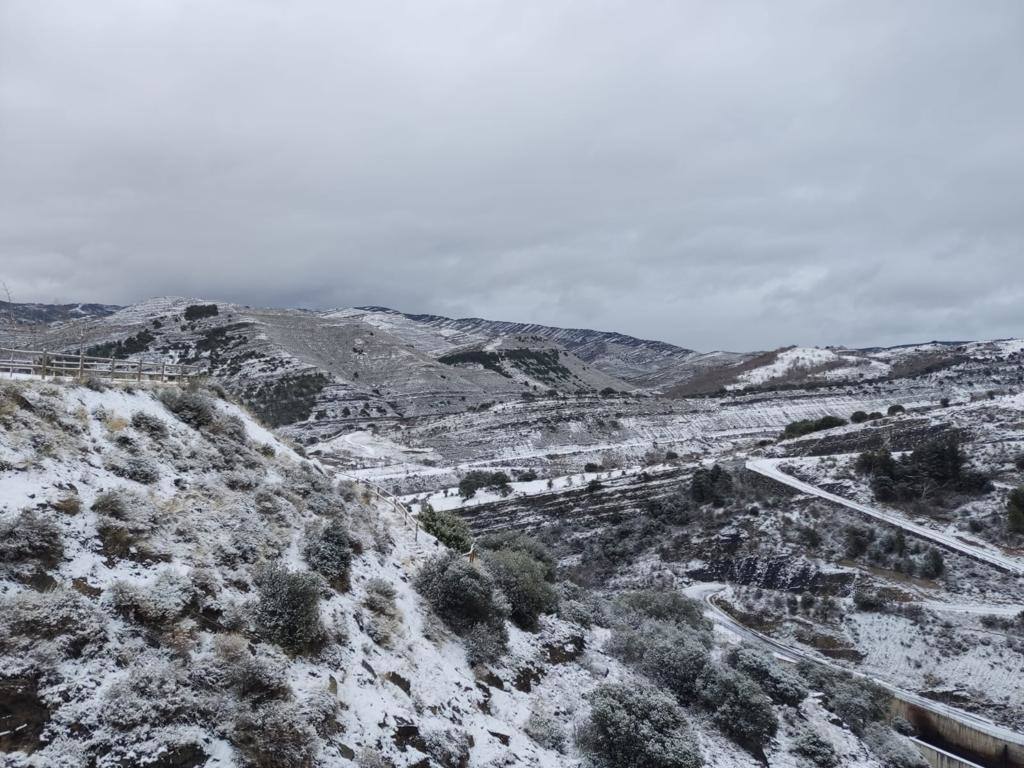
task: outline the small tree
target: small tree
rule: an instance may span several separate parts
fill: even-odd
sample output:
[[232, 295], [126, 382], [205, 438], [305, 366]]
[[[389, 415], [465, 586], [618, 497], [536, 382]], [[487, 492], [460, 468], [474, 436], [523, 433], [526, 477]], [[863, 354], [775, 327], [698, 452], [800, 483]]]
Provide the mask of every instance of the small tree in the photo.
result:
[[425, 503], [417, 517], [422, 529], [434, 536], [446, 546], [458, 552], [468, 552], [472, 546], [473, 540], [471, 531], [467, 523], [454, 512], [434, 509], [430, 504]]
[[523, 629], [534, 629], [541, 614], [555, 612], [558, 604], [558, 595], [552, 584], [546, 580], [547, 570], [544, 565], [525, 552], [509, 549], [505, 549], [489, 552], [485, 558], [485, 564], [497, 584], [509, 601], [511, 619]]
[[276, 643], [287, 651], [297, 654], [318, 650], [326, 639], [326, 633], [320, 618], [319, 605], [322, 582], [321, 578], [309, 572], [289, 572], [278, 565], [262, 567], [256, 575], [255, 583], [259, 591], [259, 598], [255, 608], [254, 619], [260, 634], [268, 641]]
[[458, 634], [465, 635], [478, 625], [485, 625], [499, 632], [504, 632], [504, 620], [509, 611], [508, 604], [490, 574], [470, 563], [459, 554], [449, 551], [431, 558], [422, 567], [415, 578], [415, 587], [442, 619]]
[[670, 695], [644, 683], [616, 683], [599, 686], [587, 697], [591, 705], [590, 716], [577, 738], [580, 746], [600, 768], [697, 768], [703, 764], [699, 751], [689, 734], [683, 711]]
[[325, 578], [332, 586], [341, 591], [347, 591], [349, 587], [349, 577], [353, 552], [347, 529], [340, 519], [334, 519], [322, 529], [309, 536], [303, 553], [310, 567]]
[[702, 693], [706, 706], [714, 712], [714, 720], [721, 730], [742, 746], [755, 754], [762, 753], [770, 743], [778, 728], [778, 722], [770, 700], [753, 680], [745, 674], [726, 668], [713, 668], [713, 674], [709, 675]]
[[1024, 533], [1024, 485], [1011, 491], [1008, 498], [1007, 505], [1007, 524], [1010, 531], [1016, 533]]

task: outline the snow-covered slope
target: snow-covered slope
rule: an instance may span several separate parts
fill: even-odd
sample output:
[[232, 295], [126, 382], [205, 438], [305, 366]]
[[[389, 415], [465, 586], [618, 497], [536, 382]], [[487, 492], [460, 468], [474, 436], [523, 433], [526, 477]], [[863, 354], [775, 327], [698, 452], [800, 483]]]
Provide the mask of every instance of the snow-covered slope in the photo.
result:
[[[509, 626], [508, 650], [496, 662], [471, 668], [463, 641], [447, 629], [412, 586], [418, 569], [444, 547], [360, 487], [334, 480], [234, 405], [202, 394], [57, 385], [28, 381], [0, 387], [0, 712], [6, 720], [0, 738], [6, 766], [128, 768], [362, 766], [472, 768], [581, 766], [573, 735], [589, 715], [587, 693], [608, 682], [639, 683], [636, 675], [602, 650], [609, 633], [548, 614], [531, 633]], [[878, 767], [863, 742], [828, 717], [813, 696], [788, 714], [769, 750], [772, 765], [798, 766], [797, 739], [810, 725], [847, 766]], [[761, 761], [724, 737], [710, 714], [688, 714], [704, 766], [755, 768]], [[346, 530], [352, 570], [343, 581], [304, 581], [328, 530]], [[299, 625], [274, 623], [292, 607], [280, 602], [286, 572], [313, 588], [293, 592], [310, 610]]]

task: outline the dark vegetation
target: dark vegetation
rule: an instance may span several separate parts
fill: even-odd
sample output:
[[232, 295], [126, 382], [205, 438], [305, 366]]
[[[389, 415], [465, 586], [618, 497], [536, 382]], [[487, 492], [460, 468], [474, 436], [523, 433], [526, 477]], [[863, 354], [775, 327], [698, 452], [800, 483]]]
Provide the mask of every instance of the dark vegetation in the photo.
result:
[[857, 472], [870, 478], [871, 487], [876, 499], [887, 502], [925, 500], [941, 503], [945, 495], [951, 493], [974, 495], [986, 493], [992, 489], [992, 483], [985, 474], [968, 468], [960, 436], [954, 432], [949, 432], [923, 442], [909, 454], [897, 460], [886, 450], [864, 452], [858, 457], [855, 467]]
[[828, 415], [817, 419], [812, 419], [800, 420], [792, 422], [786, 426], [782, 435], [782, 439], [790, 439], [806, 435], [815, 432], [829, 429], [847, 424], [847, 421], [835, 416]]
[[314, 653], [326, 642], [327, 634], [320, 618], [319, 605], [322, 582], [321, 577], [309, 572], [289, 572], [279, 566], [264, 566], [257, 572], [255, 580], [259, 595], [254, 612], [254, 620], [260, 636], [293, 654]]
[[89, 347], [85, 351], [85, 355], [97, 357], [110, 357], [120, 359], [126, 358], [133, 354], [137, 354], [147, 351], [150, 344], [157, 338], [147, 329], [143, 329], [136, 334], [121, 340], [106, 342]]
[[184, 319], [188, 321], [193, 321], [204, 318], [216, 316], [219, 314], [219, 309], [217, 304], [198, 304], [187, 306], [184, 311]]
[[466, 499], [471, 498], [477, 490], [484, 489], [494, 491], [506, 496], [511, 491], [510, 484], [510, 479], [506, 473], [501, 471], [489, 472], [482, 470], [474, 470], [469, 472], [461, 479], [458, 487], [460, 496]]
[[430, 559], [422, 566], [415, 579], [415, 587], [441, 619], [455, 632], [465, 639], [471, 663], [491, 661], [504, 652], [508, 637], [505, 624], [510, 608], [494, 579], [485, 569], [478, 568], [457, 552], [447, 551]]
[[450, 511], [436, 510], [426, 502], [416, 518], [423, 530], [437, 538], [441, 543], [458, 552], [464, 553], [469, 551], [473, 543], [473, 538], [468, 524], [455, 513]]
[[274, 427], [306, 421], [312, 414], [320, 394], [330, 381], [327, 375], [318, 371], [283, 374], [274, 380], [252, 385], [242, 396], [244, 402], [268, 426]]

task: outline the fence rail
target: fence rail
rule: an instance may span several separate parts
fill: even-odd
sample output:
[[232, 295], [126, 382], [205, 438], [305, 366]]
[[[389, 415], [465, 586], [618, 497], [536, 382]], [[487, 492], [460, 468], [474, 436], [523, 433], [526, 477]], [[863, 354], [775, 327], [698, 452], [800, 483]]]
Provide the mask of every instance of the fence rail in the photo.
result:
[[80, 380], [91, 377], [137, 382], [148, 381], [179, 381], [198, 374], [200, 370], [198, 366], [156, 361], [121, 359], [41, 351], [0, 348], [0, 373], [8, 373], [12, 378], [16, 374], [38, 375], [42, 378], [76, 378]]

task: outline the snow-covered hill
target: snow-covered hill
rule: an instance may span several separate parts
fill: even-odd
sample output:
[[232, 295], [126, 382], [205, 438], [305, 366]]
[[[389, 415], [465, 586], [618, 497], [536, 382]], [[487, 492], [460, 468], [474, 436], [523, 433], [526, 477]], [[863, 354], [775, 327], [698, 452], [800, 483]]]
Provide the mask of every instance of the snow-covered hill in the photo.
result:
[[[607, 652], [608, 629], [582, 626], [582, 602], [563, 616], [545, 615], [531, 632], [508, 625], [508, 647], [495, 661], [469, 665], [468, 647], [434, 612], [414, 585], [424, 564], [446, 549], [360, 487], [334, 479], [237, 407], [210, 394], [26, 382], [5, 383], [0, 390], [0, 711], [0, 751], [12, 767], [187, 768], [349, 766], [475, 768], [580, 766], [582, 757], [573, 738], [591, 716], [588, 693], [620, 681], [622, 691], [649, 690], [636, 674]], [[881, 759], [810, 697], [786, 709], [768, 751], [772, 764], [797, 768], [809, 739], [846, 765], [878, 768]], [[753, 768], [761, 761], [726, 737], [713, 711], [687, 710], [694, 748], [684, 765]], [[350, 561], [350, 571], [337, 577], [336, 563]]]

